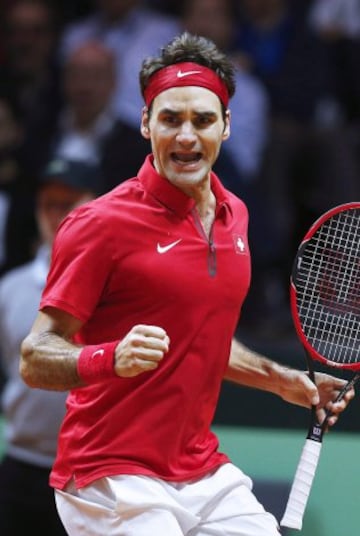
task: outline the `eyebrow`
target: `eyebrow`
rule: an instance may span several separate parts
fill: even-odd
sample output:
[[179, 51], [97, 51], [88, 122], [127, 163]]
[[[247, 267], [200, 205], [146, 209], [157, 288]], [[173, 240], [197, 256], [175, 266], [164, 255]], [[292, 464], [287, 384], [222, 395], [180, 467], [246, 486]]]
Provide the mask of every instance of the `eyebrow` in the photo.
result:
[[[218, 116], [217, 112], [209, 111], [196, 111], [196, 109], [193, 113], [198, 116], [213, 118]], [[183, 111], [179, 111], [169, 108], [164, 108], [160, 110], [159, 111], [159, 115], [166, 114], [176, 115], [179, 116], [183, 114]]]

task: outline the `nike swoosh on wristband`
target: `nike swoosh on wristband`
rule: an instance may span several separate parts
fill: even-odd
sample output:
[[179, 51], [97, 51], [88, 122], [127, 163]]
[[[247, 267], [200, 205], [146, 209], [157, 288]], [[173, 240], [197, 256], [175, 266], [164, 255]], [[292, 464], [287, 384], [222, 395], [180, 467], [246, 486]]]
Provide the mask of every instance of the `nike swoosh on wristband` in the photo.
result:
[[161, 254], [165, 253], [177, 245], [182, 240], [181, 238], [165, 246], [161, 246], [158, 242], [157, 245], [157, 251], [160, 255]]
[[180, 78], [182, 78], [190, 75], [197, 74], [201, 74], [201, 71], [197, 71], [195, 70], [182, 72], [180, 69], [177, 73], [177, 77]]
[[105, 351], [104, 349], [100, 349], [98, 350], [97, 350], [93, 353], [91, 357], [94, 358], [98, 355], [102, 356], [102, 354], [103, 356]]

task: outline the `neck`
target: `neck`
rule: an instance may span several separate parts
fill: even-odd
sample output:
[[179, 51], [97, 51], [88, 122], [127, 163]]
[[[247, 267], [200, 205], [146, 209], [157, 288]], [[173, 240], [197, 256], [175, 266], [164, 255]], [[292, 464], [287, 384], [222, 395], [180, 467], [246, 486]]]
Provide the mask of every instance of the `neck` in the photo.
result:
[[197, 211], [204, 230], [207, 236], [209, 237], [210, 233], [214, 220], [215, 216], [216, 200], [215, 196], [211, 190], [210, 190], [208, 195], [206, 199], [204, 198], [198, 203], [196, 203], [196, 209]]

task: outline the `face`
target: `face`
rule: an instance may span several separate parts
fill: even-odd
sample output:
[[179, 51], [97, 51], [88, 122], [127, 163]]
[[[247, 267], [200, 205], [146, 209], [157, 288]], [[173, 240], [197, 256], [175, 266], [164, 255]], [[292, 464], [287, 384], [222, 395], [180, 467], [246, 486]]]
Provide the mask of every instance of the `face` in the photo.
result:
[[72, 108], [76, 120], [80, 123], [85, 123], [90, 122], [109, 105], [115, 86], [115, 71], [112, 54], [96, 44], [87, 44], [75, 51], [73, 55], [69, 60], [65, 70], [64, 85], [65, 83], [65, 94]]
[[37, 202], [37, 219], [40, 235], [43, 241], [51, 246], [58, 226], [68, 213], [77, 206], [94, 198], [94, 195], [89, 192], [82, 191], [74, 189], [59, 182], [50, 182], [39, 191]]
[[49, 12], [46, 7], [39, 4], [31, 4], [24, 2], [15, 5], [9, 12], [7, 22], [8, 26], [7, 43], [9, 57], [15, 70], [24, 76], [31, 76], [41, 71], [46, 67], [55, 42], [55, 34], [53, 29]]
[[224, 122], [220, 100], [214, 93], [202, 87], [188, 86], [171, 88], [162, 92], [153, 101], [150, 117], [145, 109], [143, 113], [141, 131], [145, 138], [150, 139], [154, 156], [154, 165], [159, 174], [165, 177], [172, 183], [190, 195], [192, 190], [209, 180], [209, 175], [213, 165], [219, 153], [222, 141], [228, 138], [230, 131], [230, 114], [228, 110]]

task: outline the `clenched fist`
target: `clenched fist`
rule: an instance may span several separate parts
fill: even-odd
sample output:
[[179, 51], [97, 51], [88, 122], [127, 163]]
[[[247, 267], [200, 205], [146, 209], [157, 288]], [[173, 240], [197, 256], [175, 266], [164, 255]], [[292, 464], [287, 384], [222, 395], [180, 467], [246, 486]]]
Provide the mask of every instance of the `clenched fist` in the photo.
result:
[[157, 326], [145, 325], [140, 324], [133, 327], [117, 346], [115, 352], [115, 363], [114, 367], [117, 375], [123, 377], [133, 377], [143, 372], [156, 369], [166, 353], [168, 352], [170, 340], [167, 334], [163, 328]]

